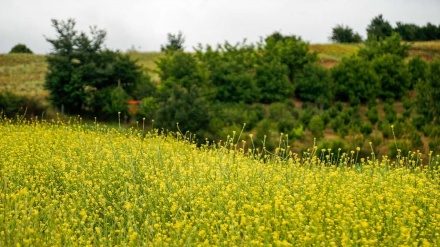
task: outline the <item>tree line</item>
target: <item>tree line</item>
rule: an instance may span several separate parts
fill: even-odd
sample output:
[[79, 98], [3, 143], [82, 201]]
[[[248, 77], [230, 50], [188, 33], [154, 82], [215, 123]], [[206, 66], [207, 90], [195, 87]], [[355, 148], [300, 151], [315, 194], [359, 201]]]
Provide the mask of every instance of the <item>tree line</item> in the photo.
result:
[[[329, 127], [342, 139], [353, 134], [374, 140], [375, 146], [380, 145], [381, 138], [391, 138], [390, 125], [394, 126], [398, 138], [403, 138], [399, 146], [422, 148], [421, 136], [429, 136], [431, 149], [440, 149], [440, 107], [437, 100], [440, 96], [440, 60], [427, 62], [419, 57], [408, 58], [410, 45], [404, 42], [398, 32], [382, 39], [368, 39], [358, 53], [344, 59], [330, 70], [318, 64], [318, 54], [309, 50], [309, 44], [296, 35], [286, 35], [276, 32], [267, 36], [260, 42], [254, 44], [243, 41], [235, 44], [227, 42], [216, 46], [200, 45], [192, 52], [184, 51], [184, 34], [169, 34], [167, 43], [161, 46], [163, 54], [156, 62], [160, 82], [154, 81], [129, 55], [107, 49], [104, 45], [106, 32], [93, 27], [89, 34], [75, 30], [75, 21], [71, 19], [66, 21], [51, 20], [58, 35], [53, 38], [45, 37], [54, 49], [47, 58], [48, 70], [45, 81], [45, 88], [49, 90], [49, 100], [58, 109], [63, 109], [65, 113], [104, 120], [115, 119], [119, 116], [133, 117], [139, 122], [154, 122], [155, 127], [165, 130], [194, 133], [201, 144], [207, 138], [211, 140], [223, 139], [234, 131], [244, 130], [248, 134], [254, 134], [256, 141], [255, 145], [275, 148], [281, 132], [289, 136], [287, 145], [307, 137], [306, 132], [321, 141], [324, 129]], [[398, 117], [392, 106], [393, 101], [403, 101], [405, 109], [402, 117]], [[127, 102], [132, 99], [140, 100], [140, 109], [135, 113], [130, 112]], [[325, 143], [329, 147], [344, 147], [344, 142]], [[383, 102], [384, 118], [379, 118], [379, 102]], [[360, 114], [360, 105], [368, 106], [364, 119]], [[382, 133], [380, 137], [372, 135], [373, 129], [379, 129]], [[294, 105], [293, 99], [299, 99], [302, 103], [300, 107]], [[409, 97], [409, 92], [415, 92], [416, 97]]]
[[[367, 39], [383, 39], [392, 35], [394, 32], [399, 34], [404, 41], [425, 41], [440, 40], [440, 25], [435, 25], [429, 22], [424, 26], [419, 26], [415, 24], [409, 23], [397, 22], [395, 27], [392, 27], [389, 21], [385, 20], [381, 14], [372, 19], [366, 29], [367, 33]], [[362, 37], [350, 27], [345, 25], [337, 25], [332, 30], [332, 34], [330, 37], [331, 41], [339, 43], [357, 43], [362, 42]]]

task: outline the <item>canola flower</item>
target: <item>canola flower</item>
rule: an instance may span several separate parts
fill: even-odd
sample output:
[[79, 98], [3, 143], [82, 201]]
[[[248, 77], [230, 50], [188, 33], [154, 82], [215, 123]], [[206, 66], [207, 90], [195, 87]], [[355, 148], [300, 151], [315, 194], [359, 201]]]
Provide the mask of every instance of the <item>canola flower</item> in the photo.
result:
[[[436, 168], [393, 165], [386, 157], [382, 160], [364, 160], [354, 163], [353, 153], [341, 155], [337, 166], [331, 163], [330, 151], [324, 150], [321, 159], [314, 154], [301, 158], [293, 154], [286, 159], [257, 159], [250, 157], [252, 153], [237, 149], [233, 141], [217, 145], [198, 147], [180, 135], [117, 129], [106, 128], [96, 123], [88, 126], [77, 123], [54, 120], [49, 122], [32, 121], [21, 123], [3, 119], [0, 124], [0, 240], [0, 246], [267, 246], [436, 246], [440, 243], [440, 179]], [[438, 164], [439, 158], [430, 156], [429, 164]], [[410, 159], [407, 164], [415, 164]]]

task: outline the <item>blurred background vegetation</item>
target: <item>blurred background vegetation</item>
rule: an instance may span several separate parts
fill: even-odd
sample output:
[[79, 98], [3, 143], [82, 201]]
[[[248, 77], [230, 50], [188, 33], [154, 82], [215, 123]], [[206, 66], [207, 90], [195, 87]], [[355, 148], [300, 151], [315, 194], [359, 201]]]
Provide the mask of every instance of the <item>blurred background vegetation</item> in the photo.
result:
[[[236, 44], [226, 42], [215, 47], [201, 45], [192, 52], [184, 51], [184, 34], [169, 34], [167, 44], [162, 45], [161, 52], [150, 53], [110, 51], [104, 48], [105, 32], [96, 29], [89, 34], [76, 31], [74, 20], [52, 22], [59, 35], [47, 41], [55, 47], [50, 55], [34, 55], [23, 43], [14, 47], [9, 54], [0, 54], [0, 107], [3, 115], [13, 118], [17, 115], [53, 117], [57, 112], [102, 121], [117, 121], [121, 115], [127, 125], [138, 127], [144, 124], [165, 130], [195, 133], [197, 142], [225, 140], [234, 130], [237, 134], [243, 129], [242, 137], [249, 145], [251, 136], [255, 146], [272, 150], [282, 145], [299, 154], [315, 145], [337, 153], [339, 148], [345, 151], [361, 147], [363, 156], [377, 155], [396, 155], [399, 148], [404, 156], [409, 150], [440, 153], [440, 62], [438, 57], [440, 49], [440, 27], [429, 23], [422, 27], [400, 23], [394, 28], [380, 15], [372, 19], [367, 29], [368, 37], [364, 40], [347, 26], [338, 25], [333, 29], [332, 44], [311, 45], [294, 35], [286, 35], [276, 32], [265, 37], [260, 43], [250, 44], [244, 41]], [[130, 111], [129, 100], [139, 101], [136, 109]]]

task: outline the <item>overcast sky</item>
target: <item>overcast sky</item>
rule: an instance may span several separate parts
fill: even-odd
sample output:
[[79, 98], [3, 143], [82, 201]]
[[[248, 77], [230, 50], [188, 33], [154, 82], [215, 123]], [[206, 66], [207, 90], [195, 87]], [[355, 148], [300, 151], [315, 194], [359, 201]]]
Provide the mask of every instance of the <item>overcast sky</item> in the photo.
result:
[[311, 43], [327, 43], [333, 27], [339, 24], [348, 25], [362, 36], [366, 36], [366, 28], [372, 18], [380, 14], [394, 26], [397, 21], [416, 24], [421, 26], [429, 22], [440, 25], [440, 0], [234, 0], [86, 0], [0, 0], [0, 53], [7, 53], [16, 43], [23, 43], [36, 53], [43, 54], [51, 52], [51, 46], [43, 36], [55, 37], [54, 29], [51, 25], [51, 19], [66, 20], [70, 18], [76, 19], [78, 31], [89, 31], [89, 26], [96, 26], [107, 31], [106, 46], [111, 49], [117, 49], [124, 51], [133, 47], [140, 51], [160, 51], [160, 45], [165, 43], [167, 34], [182, 31], [186, 39], [185, 45], [189, 51], [199, 43], [215, 45], [227, 41], [234, 43], [241, 41], [245, 38], [251, 43], [276, 31], [286, 34], [294, 34]]

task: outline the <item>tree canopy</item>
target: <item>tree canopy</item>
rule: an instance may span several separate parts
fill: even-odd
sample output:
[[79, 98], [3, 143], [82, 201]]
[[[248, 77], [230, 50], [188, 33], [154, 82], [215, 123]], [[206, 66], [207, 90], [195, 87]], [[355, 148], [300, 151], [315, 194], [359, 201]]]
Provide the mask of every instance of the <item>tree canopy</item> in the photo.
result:
[[52, 51], [47, 59], [48, 65], [48, 72], [45, 79], [45, 88], [50, 91], [49, 99], [52, 101], [53, 105], [61, 108], [72, 114], [85, 113], [89, 112], [94, 114], [109, 115], [128, 110], [122, 106], [112, 107], [108, 100], [119, 96], [123, 100], [128, 99], [135, 89], [137, 84], [142, 80], [142, 72], [137, 64], [127, 55], [122, 54], [117, 51], [112, 51], [104, 47], [106, 32], [95, 27], [90, 27], [90, 36], [84, 32], [78, 32], [75, 28], [76, 23], [74, 19], [70, 19], [66, 21], [60, 21], [53, 19], [51, 25], [55, 28], [57, 35], [55, 38], [45, 38], [52, 46]]
[[18, 43], [20, 44], [15, 45], [10, 51], [9, 53], [26, 53], [33, 54], [32, 50], [31, 50], [24, 44]]
[[353, 29], [347, 26], [342, 25], [338, 25], [332, 29], [332, 34], [330, 38], [331, 41], [338, 43], [358, 43], [362, 41], [362, 40], [361, 36], [357, 33], [354, 32]]

